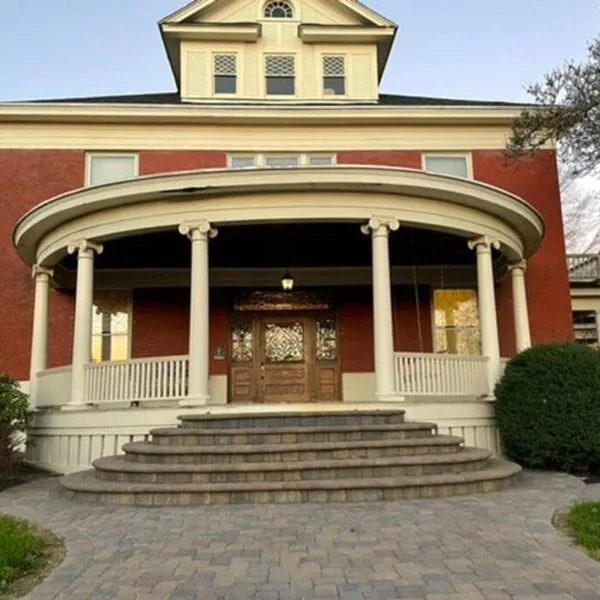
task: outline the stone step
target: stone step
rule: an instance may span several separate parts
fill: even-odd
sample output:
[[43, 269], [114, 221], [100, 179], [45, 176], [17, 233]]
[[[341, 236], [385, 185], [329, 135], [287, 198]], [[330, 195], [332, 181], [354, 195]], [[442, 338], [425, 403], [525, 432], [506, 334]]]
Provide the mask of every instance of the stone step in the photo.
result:
[[138, 463], [126, 460], [124, 456], [100, 458], [94, 464], [99, 480], [148, 483], [244, 483], [270, 481], [289, 481], [376, 478], [468, 472], [483, 468], [491, 457], [491, 451], [468, 448], [456, 453], [446, 454], [396, 457], [372, 459], [361, 459], [303, 462], [216, 464], [190, 464]]
[[405, 410], [379, 408], [375, 410], [352, 410], [301, 412], [268, 412], [237, 414], [202, 414], [186, 415], [178, 417], [183, 428], [221, 429], [277, 428], [318, 427], [345, 426], [357, 426], [395, 424], [404, 423], [405, 415]]
[[411, 456], [427, 454], [454, 453], [461, 449], [464, 439], [456, 437], [435, 435], [428, 437], [409, 439], [344, 442], [305, 443], [299, 444], [275, 444], [224, 446], [165, 446], [144, 442], [127, 443], [123, 447], [128, 461], [146, 463], [187, 464], [199, 464], [262, 463], [298, 461], [343, 460], [355, 458], [379, 458], [397, 456]]
[[514, 484], [521, 471], [520, 466], [501, 460], [490, 460], [485, 468], [471, 472], [384, 478], [357, 478], [329, 480], [207, 484], [193, 483], [172, 484], [150, 483], [133, 483], [106, 481], [97, 478], [93, 469], [62, 478], [63, 493], [71, 498], [112, 505], [141, 506], [181, 506], [219, 504], [326, 502], [356, 502], [443, 497], [479, 492], [489, 492], [501, 490]]
[[205, 430], [186, 428], [155, 429], [151, 431], [152, 443], [157, 445], [188, 446], [219, 445], [227, 446], [238, 445], [291, 444], [310, 442], [364, 441], [418, 438], [430, 436], [437, 431], [437, 425], [430, 423], [401, 423], [395, 424], [355, 426], [303, 427], [227, 429]]

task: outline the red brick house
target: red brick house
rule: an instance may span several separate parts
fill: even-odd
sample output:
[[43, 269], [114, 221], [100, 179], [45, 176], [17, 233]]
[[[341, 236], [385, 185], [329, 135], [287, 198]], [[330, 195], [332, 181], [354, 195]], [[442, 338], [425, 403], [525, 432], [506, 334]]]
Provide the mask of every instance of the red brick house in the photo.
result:
[[178, 91], [172, 93], [0, 104], [1, 273], [0, 369], [29, 384], [37, 414], [31, 434], [33, 460], [65, 472], [85, 467], [97, 456], [115, 453], [121, 441], [142, 438], [151, 426], [172, 424], [183, 410], [232, 404], [241, 408], [264, 404], [404, 402], [411, 417], [437, 420], [444, 430], [459, 432], [474, 444], [498, 450], [491, 398], [505, 358], [533, 343], [572, 338], [573, 331], [555, 151], [552, 147], [516, 163], [506, 163], [503, 152], [509, 129], [522, 107], [517, 104], [379, 94], [379, 89], [397, 26], [356, 0], [267, 2], [196, 0], [160, 23]]

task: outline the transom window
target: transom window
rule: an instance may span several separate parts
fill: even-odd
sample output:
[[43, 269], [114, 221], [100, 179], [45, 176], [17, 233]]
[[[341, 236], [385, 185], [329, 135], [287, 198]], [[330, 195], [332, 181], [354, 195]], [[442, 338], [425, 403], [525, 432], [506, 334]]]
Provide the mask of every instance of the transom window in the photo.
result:
[[87, 170], [86, 181], [87, 185], [93, 186], [100, 185], [133, 178], [138, 175], [138, 156], [135, 154], [87, 154]]
[[336, 156], [332, 154], [271, 154], [241, 155], [229, 155], [229, 168], [236, 169], [269, 168], [275, 169], [292, 168], [311, 166], [331, 166], [336, 164]]
[[91, 353], [93, 362], [101, 362], [125, 360], [129, 359], [130, 319], [130, 298], [128, 293], [97, 293], [94, 299], [92, 330], [92, 344]]
[[288, 2], [282, 1], [272, 1], [267, 3], [265, 7], [264, 14], [265, 18], [270, 19], [292, 19], [294, 15], [292, 6]]
[[266, 89], [267, 95], [295, 95], [295, 73], [296, 69], [295, 62], [295, 56], [291, 55], [268, 55], [265, 57], [266, 63]]
[[344, 56], [335, 55], [328, 55], [323, 57], [323, 81], [324, 95], [346, 95], [346, 61]]
[[479, 314], [477, 299], [477, 293], [473, 290], [434, 290], [435, 352], [457, 355], [481, 355], [481, 350]]
[[214, 86], [215, 94], [237, 94], [237, 54], [216, 54], [214, 57]]
[[429, 172], [466, 178], [470, 177], [469, 161], [467, 155], [424, 155], [424, 169]]

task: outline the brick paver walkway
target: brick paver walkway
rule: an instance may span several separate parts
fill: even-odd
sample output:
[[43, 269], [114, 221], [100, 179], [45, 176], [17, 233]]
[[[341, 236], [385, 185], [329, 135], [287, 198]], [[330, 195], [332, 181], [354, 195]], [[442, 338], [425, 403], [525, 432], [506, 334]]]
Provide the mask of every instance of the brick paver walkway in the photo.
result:
[[0, 511], [31, 519], [65, 537], [68, 553], [64, 564], [27, 598], [38, 600], [64, 599], [281, 600], [293, 599], [392, 600], [400, 599], [457, 600], [600, 599], [600, 566], [556, 534], [549, 522], [554, 510], [583, 497], [600, 497], [600, 486], [586, 486], [570, 476], [528, 473], [519, 489], [501, 493], [443, 500], [345, 505], [232, 506], [185, 509], [146, 509], [112, 508], [73, 503], [56, 496], [56, 481], [43, 481], [0, 493]]

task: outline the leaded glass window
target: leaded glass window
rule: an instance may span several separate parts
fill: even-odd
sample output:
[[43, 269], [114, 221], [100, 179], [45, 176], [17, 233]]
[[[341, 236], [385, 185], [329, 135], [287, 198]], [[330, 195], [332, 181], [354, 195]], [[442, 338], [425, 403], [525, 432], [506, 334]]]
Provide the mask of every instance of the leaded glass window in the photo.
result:
[[337, 330], [335, 318], [317, 319], [317, 346], [316, 350], [317, 356], [317, 360], [322, 361], [333, 361], [337, 360]]
[[252, 362], [254, 357], [254, 341], [253, 326], [251, 322], [247, 322], [243, 323], [234, 323], [232, 330], [232, 360], [235, 362]]
[[294, 15], [292, 6], [289, 2], [281, 1], [271, 1], [266, 4], [264, 14], [265, 18], [272, 19], [292, 19]]
[[214, 56], [214, 86], [216, 94], [237, 94], [237, 54], [218, 54]]
[[479, 314], [477, 300], [477, 293], [473, 290], [435, 290], [434, 295], [435, 325], [435, 346], [436, 352], [460, 355], [481, 355], [481, 348]]
[[270, 323], [265, 326], [265, 358], [268, 363], [281, 363], [302, 362], [304, 359], [304, 337], [305, 335], [303, 322], [283, 324]]
[[334, 55], [328, 55], [323, 57], [323, 83], [325, 95], [346, 95], [346, 61], [344, 56]]
[[129, 359], [130, 311], [130, 304], [129, 295], [125, 293], [100, 293], [95, 296], [94, 301], [92, 327], [92, 344], [91, 353], [93, 362], [101, 362], [125, 360]]
[[267, 95], [295, 95], [295, 56], [291, 55], [268, 55], [266, 58], [266, 81]]

